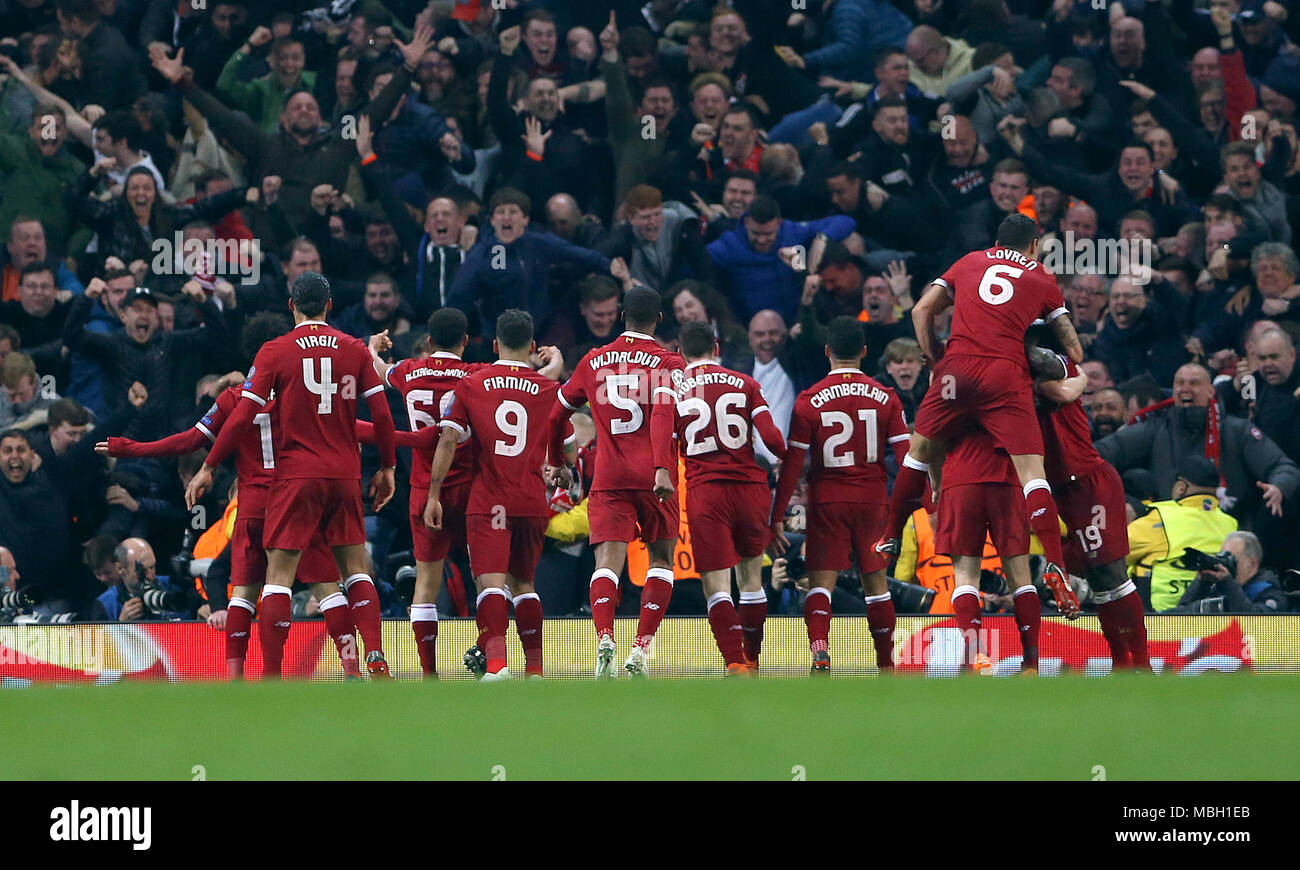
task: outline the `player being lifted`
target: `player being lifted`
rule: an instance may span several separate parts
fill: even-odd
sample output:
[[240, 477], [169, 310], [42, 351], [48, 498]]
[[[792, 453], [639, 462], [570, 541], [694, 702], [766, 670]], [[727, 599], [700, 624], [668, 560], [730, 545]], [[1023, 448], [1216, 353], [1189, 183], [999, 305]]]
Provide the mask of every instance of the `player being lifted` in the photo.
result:
[[[371, 337], [369, 347], [375, 369], [385, 385], [403, 396], [411, 433], [422, 434], [413, 452], [410, 476], [409, 520], [416, 563], [416, 578], [410, 616], [423, 674], [436, 679], [437, 599], [442, 586], [445, 560], [452, 551], [462, 551], [466, 548], [465, 517], [477, 446], [472, 440], [457, 450], [441, 487], [440, 498], [444, 509], [442, 528], [432, 529], [424, 523], [434, 451], [438, 436], [438, 424], [458, 383], [483, 368], [484, 364], [466, 362], [461, 358], [468, 342], [468, 325], [466, 315], [456, 308], [442, 308], [433, 312], [428, 321], [430, 352], [427, 357], [406, 359], [391, 365], [379, 356], [393, 346], [386, 330]], [[555, 348], [541, 348], [538, 352], [548, 364], [540, 372], [555, 380], [564, 360]], [[399, 431], [398, 446], [404, 442]]]
[[[1079, 615], [1079, 605], [1065, 575], [1057, 509], [1044, 473], [1042, 436], [1033, 408], [1033, 385], [1025, 354], [1024, 333], [1037, 318], [1046, 321], [1071, 360], [1082, 361], [1082, 350], [1055, 278], [1038, 261], [1038, 228], [1033, 219], [1014, 213], [999, 224], [996, 247], [965, 255], [933, 282], [912, 312], [918, 340], [932, 372], [931, 385], [919, 407], [909, 450], [900, 467], [891, 498], [887, 529], [876, 549], [897, 556], [903, 526], [923, 495], [931, 462], [939, 463], [947, 442], [972, 422], [982, 426], [1011, 457], [1026, 500], [1030, 526], [1042, 543], [1048, 563], [1042, 576], [1063, 614], [1071, 620]], [[950, 305], [954, 306], [951, 333], [946, 349], [940, 346], [933, 332], [935, 315]]]
[[597, 460], [588, 505], [591, 542], [594, 546], [596, 566], [588, 591], [598, 638], [596, 678], [616, 676], [614, 626], [615, 602], [628, 544], [639, 536], [648, 548], [649, 563], [634, 646], [624, 666], [633, 677], [649, 677], [646, 652], [668, 606], [673, 589], [673, 557], [679, 525], [679, 503], [674, 485], [677, 463], [673, 441], [676, 393], [683, 363], [679, 355], [662, 347], [652, 336], [662, 318], [660, 294], [640, 284], [626, 291], [622, 305], [625, 331], [611, 343], [586, 353], [558, 394], [550, 429], [550, 462], [558, 468], [550, 483], [567, 487], [572, 480], [561, 456], [566, 421], [576, 409], [589, 402], [597, 434]]
[[887, 500], [885, 458], [891, 447], [900, 461], [906, 451], [909, 434], [901, 402], [895, 393], [861, 372], [860, 365], [866, 351], [861, 323], [851, 316], [841, 316], [830, 321], [825, 351], [832, 368], [827, 376], [797, 396], [770, 519], [778, 551], [789, 545], [783, 534], [784, 513], [802, 472], [805, 452], [812, 450], [806, 546], [809, 591], [805, 599], [804, 614], [813, 661], [811, 675], [829, 675], [831, 661], [828, 648], [832, 594], [838, 572], [850, 568], [855, 557], [860, 575], [878, 668], [892, 669], [893, 635], [896, 621], [883, 558], [873, 546], [885, 528]]
[[1115, 468], [1103, 459], [1092, 444], [1089, 420], [1080, 398], [1086, 385], [1086, 377], [1072, 361], [1060, 356], [1067, 377], [1063, 380], [1038, 381], [1036, 389], [1041, 398], [1037, 411], [1045, 448], [1044, 467], [1069, 535], [1064, 549], [1067, 569], [1087, 579], [1104, 636], [1111, 651], [1112, 668], [1150, 668], [1143, 605], [1132, 580], [1127, 575], [1126, 560], [1129, 550], [1123, 482]]
[[[718, 346], [711, 326], [703, 322], [684, 323], [677, 336], [686, 365], [677, 400], [676, 435], [684, 456], [687, 487], [687, 514], [695, 540], [702, 542], [693, 551], [707, 601], [709, 622], [729, 675], [753, 674], [759, 665], [767, 598], [761, 583], [762, 556], [770, 539], [768, 516], [769, 493], [766, 475], [756, 462], [752, 437], [756, 431], [773, 455], [782, 456], [786, 447], [756, 380], [717, 364]], [[731, 598], [731, 571], [734, 566], [740, 595], [739, 613]]]
[[1022, 649], [1022, 674], [1037, 674], [1041, 620], [1041, 603], [1033, 583], [1028, 558], [1030, 533], [1024, 499], [1013, 467], [1006, 453], [997, 449], [991, 435], [975, 426], [956, 436], [948, 452], [944, 467], [943, 486], [938, 508], [935, 551], [951, 556], [954, 569], [953, 612], [965, 642], [965, 664], [980, 674], [991, 675], [994, 667], [982, 642], [982, 601], [979, 590], [985, 541], [991, 537], [1012, 590], [1013, 610]]
[[[318, 532], [332, 551], [346, 588], [374, 607], [374, 619], [358, 626], [367, 648], [366, 665], [372, 677], [390, 677], [378, 625], [378, 596], [368, 571], [360, 481], [360, 453], [357, 445], [356, 408], [358, 396], [368, 401], [382, 462], [369, 487], [376, 512], [394, 493], [395, 443], [393, 421], [367, 349], [361, 342], [327, 325], [323, 319], [332, 306], [329, 283], [321, 274], [309, 271], [296, 278], [290, 290], [290, 309], [296, 325], [289, 333], [266, 343], [256, 356], [240, 402], [218, 436], [204, 463], [186, 488], [186, 503], [191, 509], [211, 484], [213, 471], [247, 436], [257, 414], [265, 409], [273, 393], [277, 402], [269, 433], [276, 461], [272, 486], [267, 503], [263, 542], [267, 552], [266, 584], [261, 595], [261, 624], [286, 633], [291, 623], [291, 587], [302, 553]], [[313, 590], [332, 595], [329, 584], [313, 583]]]
[[[264, 517], [276, 463], [270, 437], [271, 419], [276, 407], [273, 398], [240, 440], [236, 454], [238, 503], [231, 541], [231, 575], [235, 582], [224, 623], [227, 668], [230, 678], [242, 678], [257, 597], [265, 581], [267, 559], [263, 545]], [[353, 616], [348, 606], [359, 606], [359, 616], [370, 612], [358, 589], [346, 598], [338, 590], [339, 573], [323, 540], [317, 534], [299, 562], [297, 576], [314, 585], [328, 632], [335, 644], [346, 677], [359, 676]], [[174, 457], [193, 452], [214, 442], [239, 402], [245, 384], [235, 384], [222, 392], [204, 416], [189, 430], [151, 443], [116, 437], [95, 444], [97, 453], [118, 457]], [[245, 356], [254, 357], [264, 343], [284, 334], [290, 326], [285, 315], [262, 312], [248, 321], [242, 330]], [[280, 676], [287, 632], [264, 621], [258, 636], [263, 658], [263, 678]], [[372, 612], [378, 630], [378, 607]]]
[[548, 494], [543, 475], [548, 446], [548, 422], [558, 388], [556, 381], [532, 369], [529, 361], [536, 351], [533, 319], [527, 312], [511, 308], [497, 317], [494, 347], [500, 360], [466, 377], [455, 389], [451, 402], [440, 420], [441, 433], [432, 467], [424, 519], [430, 529], [442, 529], [447, 512], [442, 500], [443, 486], [461, 441], [473, 437], [478, 447], [464, 523], [469, 546], [471, 568], [480, 589], [477, 601], [477, 620], [488, 667], [483, 682], [512, 678], [506, 664], [505, 638], [510, 602], [506, 587], [514, 592], [516, 628], [524, 649], [527, 677], [542, 677], [542, 606], [532, 584], [542, 551], [549, 514]]

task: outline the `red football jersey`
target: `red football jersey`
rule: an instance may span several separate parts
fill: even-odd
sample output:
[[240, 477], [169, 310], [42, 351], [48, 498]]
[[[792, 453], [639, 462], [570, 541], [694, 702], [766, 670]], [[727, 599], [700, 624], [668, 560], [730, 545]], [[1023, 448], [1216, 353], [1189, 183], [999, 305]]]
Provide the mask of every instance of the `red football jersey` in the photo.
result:
[[1067, 313], [1057, 279], [1038, 262], [1027, 258], [1017, 252], [997, 247], [964, 255], [934, 282], [945, 286], [953, 300], [952, 331], [944, 353], [1007, 359], [1028, 371], [1024, 342], [1025, 332], [1036, 319], [1052, 320]]
[[[403, 395], [411, 432], [415, 432], [438, 425], [451, 401], [453, 390], [469, 375], [483, 368], [484, 364], [466, 362], [450, 352], [437, 352], [424, 359], [406, 359], [389, 368], [385, 379], [388, 386]], [[443, 486], [453, 486], [469, 482], [472, 475], [477, 443], [471, 440], [458, 449]], [[427, 489], [430, 484], [431, 468], [437, 441], [431, 448], [413, 448], [410, 484], [413, 489]]]
[[[1052, 487], [1061, 486], [1075, 478], [1086, 475], [1105, 462], [1092, 444], [1090, 422], [1080, 399], [1066, 405], [1045, 402], [1038, 407], [1037, 412], [1044, 442], [1044, 463], [1047, 480]], [[1066, 363], [1068, 377], [1076, 377], [1080, 372], [1075, 362], [1062, 358]]]
[[625, 332], [609, 344], [590, 351], [581, 359], [568, 382], [559, 390], [558, 401], [571, 411], [588, 402], [597, 433], [597, 461], [592, 491], [619, 489], [648, 489], [653, 486], [656, 463], [650, 432], [650, 418], [655, 402], [675, 402], [684, 362], [679, 354], [664, 348], [650, 336], [632, 332]]
[[303, 321], [285, 335], [266, 343], [256, 356], [242, 395], [265, 407], [274, 392], [277, 407], [272, 422], [277, 479], [309, 478], [360, 479], [360, 456], [356, 431], [357, 401], [384, 390], [364, 343], [319, 321]]
[[[240, 518], [254, 519], [264, 517], [267, 500], [275, 469], [275, 460], [272, 423], [276, 403], [273, 397], [253, 418], [254, 425], [246, 437], [241, 439], [236, 449], [235, 461], [237, 476], [239, 501], [238, 514]], [[223, 390], [211, 407], [194, 426], [214, 442], [239, 403], [244, 387], [236, 386]]]
[[684, 379], [679, 388], [676, 409], [676, 433], [684, 458], [687, 483], [721, 480], [767, 483], [766, 473], [757, 465], [753, 444], [754, 427], [752, 421], [760, 414], [771, 415], [758, 383], [751, 377], [730, 370], [710, 361], [689, 363], [684, 369]]
[[790, 425], [788, 443], [792, 446], [811, 451], [810, 503], [886, 500], [886, 472], [884, 463], [892, 445], [910, 437], [901, 402], [895, 393], [855, 367], [832, 370], [827, 376], [797, 396]]
[[[1019, 486], [1019, 480], [1009, 456], [1006, 452], [998, 448], [992, 436], [982, 428], [975, 427], [963, 433], [959, 440], [948, 449], [942, 468], [941, 488], [966, 484], [1003, 483]], [[939, 499], [942, 505], [942, 491]]]
[[544, 517], [549, 515], [547, 488], [540, 472], [547, 458], [549, 418], [559, 386], [556, 382], [536, 372], [526, 363], [498, 361], [467, 377], [457, 387], [440, 424], [459, 433], [462, 439], [472, 436], [479, 444], [467, 514], [493, 514], [503, 507], [507, 516]]

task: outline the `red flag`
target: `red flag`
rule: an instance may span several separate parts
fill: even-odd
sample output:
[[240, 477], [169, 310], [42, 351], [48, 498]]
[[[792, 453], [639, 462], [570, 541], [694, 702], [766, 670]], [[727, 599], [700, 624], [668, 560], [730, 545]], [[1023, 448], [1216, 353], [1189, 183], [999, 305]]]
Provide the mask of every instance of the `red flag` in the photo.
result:
[[481, 0], [456, 0], [456, 4], [452, 14], [453, 19], [464, 21], [472, 21], [479, 15]]

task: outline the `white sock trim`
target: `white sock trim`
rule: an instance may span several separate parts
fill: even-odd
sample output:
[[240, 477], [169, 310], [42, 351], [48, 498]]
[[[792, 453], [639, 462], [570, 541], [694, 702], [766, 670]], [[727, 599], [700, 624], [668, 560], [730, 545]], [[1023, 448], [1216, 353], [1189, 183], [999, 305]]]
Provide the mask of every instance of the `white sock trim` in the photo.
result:
[[476, 606], [481, 604], [489, 595], [499, 595], [509, 602], [509, 598], [504, 589], [494, 587], [490, 587], [484, 589], [476, 598]]
[[350, 590], [355, 583], [363, 582], [370, 582], [373, 586], [373, 582], [369, 574], [362, 573], [358, 573], [349, 576], [343, 583], [345, 590]]
[[710, 610], [716, 605], [724, 601], [731, 602], [730, 592], [720, 592], [715, 593], [708, 598], [707, 603], [707, 609]]
[[913, 458], [909, 453], [903, 457], [903, 466], [921, 472], [928, 472], [930, 467], [928, 463], [922, 462]]
[[760, 590], [756, 591], [741, 591], [739, 597], [740, 604], [766, 603], [767, 597], [765, 592]]
[[292, 592], [289, 587], [270, 585], [265, 585], [262, 590], [259, 600], [262, 600], [271, 595], [281, 594], [292, 597]]
[[1034, 592], [1036, 593], [1036, 590], [1032, 583], [1018, 588], [1013, 593], [1013, 598], [1025, 593]]
[[438, 617], [436, 604], [413, 604], [411, 608], [410, 618], [413, 623], [419, 621], [437, 621]]
[[530, 599], [540, 601], [540, 596], [535, 592], [527, 593], [514, 596], [513, 600], [516, 605], [521, 601]]
[[864, 596], [864, 602], [867, 604], [879, 603], [891, 600], [891, 595], [888, 591], [880, 594], [868, 596]]
[[962, 585], [956, 587], [953, 591], [951, 598], [954, 600], [961, 595], [974, 595], [978, 600], [979, 594], [978, 590], [976, 587], [969, 585]]
[[814, 587], [808, 592], [807, 599], [819, 594], [825, 596], [830, 603], [831, 599], [831, 595], [829, 591], [821, 587]]
[[1049, 495], [1053, 492], [1048, 482], [1045, 479], [1039, 478], [1029, 480], [1024, 486], [1022, 490], [1024, 496], [1027, 498], [1031, 492], [1040, 489], [1046, 490]]
[[346, 607], [348, 603], [346, 597], [340, 592], [335, 592], [320, 601], [319, 606], [322, 611], [340, 607]]
[[662, 580], [672, 586], [674, 578], [672, 569], [663, 568], [649, 568], [646, 573], [647, 580], [652, 579], [658, 579]]
[[595, 569], [591, 577], [591, 584], [598, 578], [606, 578], [612, 581], [616, 587], [619, 585], [619, 575], [610, 569], [605, 568]]
[[254, 604], [246, 599], [238, 597], [234, 597], [229, 600], [228, 607], [236, 607], [247, 610], [251, 614], [255, 612], [256, 608]]

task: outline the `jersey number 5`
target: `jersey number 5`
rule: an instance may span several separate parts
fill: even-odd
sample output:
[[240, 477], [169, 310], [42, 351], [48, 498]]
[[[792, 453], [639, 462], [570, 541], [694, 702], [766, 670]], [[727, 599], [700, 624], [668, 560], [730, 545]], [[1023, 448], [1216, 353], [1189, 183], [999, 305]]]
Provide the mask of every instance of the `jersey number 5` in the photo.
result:
[[632, 397], [620, 393], [620, 388], [629, 388], [636, 389], [638, 385], [638, 374], [623, 374], [621, 375], [607, 375], [605, 379], [606, 396], [610, 404], [617, 408], [631, 413], [629, 419], [612, 419], [610, 424], [611, 434], [625, 434], [638, 431], [644, 419], [644, 414], [639, 404]]
[[984, 273], [978, 288], [980, 298], [991, 305], [1000, 305], [1010, 301], [1014, 293], [1014, 288], [1010, 280], [1021, 276], [1025, 270], [1016, 267], [1003, 264], [997, 264], [989, 267]]

